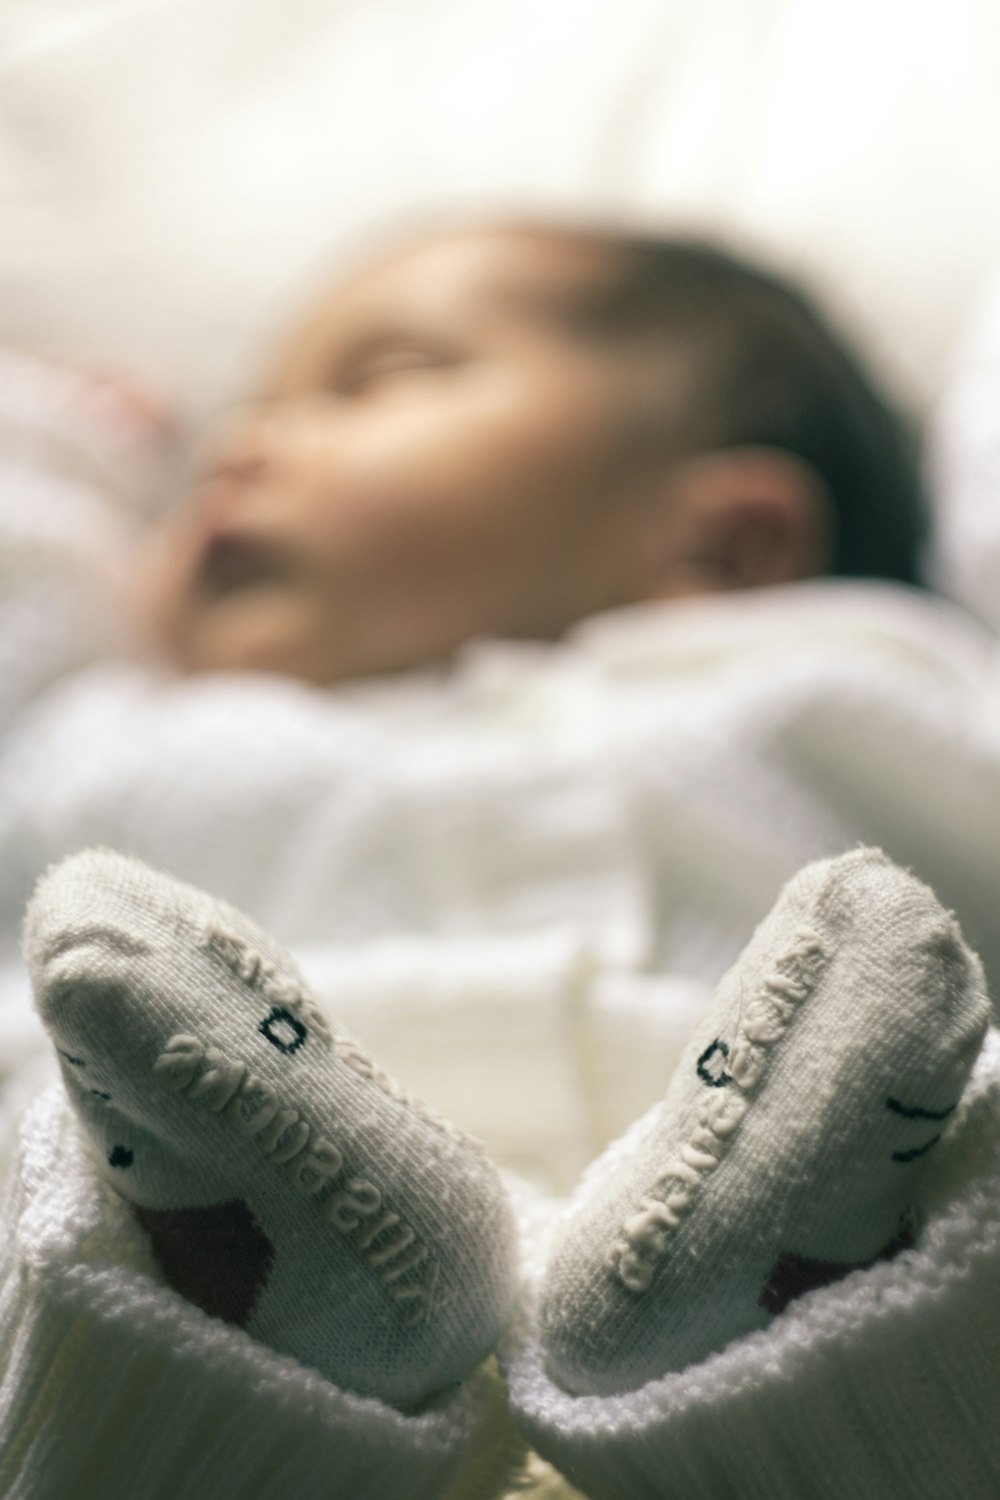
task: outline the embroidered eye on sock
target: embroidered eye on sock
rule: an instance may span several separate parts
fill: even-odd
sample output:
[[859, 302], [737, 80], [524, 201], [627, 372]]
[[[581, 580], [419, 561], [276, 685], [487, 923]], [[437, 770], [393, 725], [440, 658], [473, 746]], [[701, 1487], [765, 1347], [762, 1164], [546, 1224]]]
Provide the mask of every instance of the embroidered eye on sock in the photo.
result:
[[593, 1169], [556, 1236], [543, 1287], [539, 1322], [551, 1378], [573, 1394], [627, 1391], [701, 1360], [770, 1321], [796, 1297], [897, 1252], [912, 1240], [920, 1199], [920, 1176], [958, 1102], [986, 1029], [989, 1010], [980, 964], [964, 943], [955, 920], [924, 885], [876, 851], [862, 850], [805, 868], [787, 887], [717, 991], [661, 1104]]
[[202, 892], [109, 851], [87, 851], [54, 868], [39, 884], [25, 919], [24, 944], [40, 1014], [56, 1046], [66, 1089], [102, 1174], [129, 1202], [150, 1239], [166, 1281], [188, 1299], [350, 1390], [405, 1406], [464, 1378], [490, 1351], [510, 1312], [515, 1274], [513, 1221], [497, 1172], [476, 1146], [383, 1073], [359, 1045], [327, 1023], [290, 959], [245, 916]]

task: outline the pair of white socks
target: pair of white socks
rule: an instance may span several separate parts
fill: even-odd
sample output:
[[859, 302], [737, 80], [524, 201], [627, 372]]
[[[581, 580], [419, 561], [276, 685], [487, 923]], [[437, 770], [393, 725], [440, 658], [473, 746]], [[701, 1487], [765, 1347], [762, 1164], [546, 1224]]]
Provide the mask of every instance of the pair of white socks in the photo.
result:
[[[185, 1299], [346, 1392], [418, 1418], [471, 1379], [503, 1337], [514, 1407], [530, 1437], [593, 1495], [674, 1494], [658, 1471], [656, 1453], [684, 1458], [649, 1406], [649, 1392], [790, 1327], [801, 1296], [825, 1286], [859, 1287], [925, 1234], [928, 1196], [990, 1018], [981, 969], [951, 917], [921, 883], [872, 850], [807, 867], [789, 886], [720, 987], [661, 1103], [592, 1169], [559, 1226], [527, 1302], [515, 1318], [517, 1262], [514, 1220], [499, 1176], [478, 1148], [385, 1076], [357, 1044], [327, 1024], [290, 960], [246, 918], [206, 895], [112, 852], [85, 852], [55, 869], [40, 883], [25, 922], [25, 947], [40, 1012], [58, 1052], [66, 1092], [92, 1169], [120, 1196], [149, 1247], [156, 1274]], [[615, 1410], [612, 1449], [631, 1425], [648, 1466], [615, 1481], [569, 1429], [602, 1409]], [[728, 1495], [719, 1476], [692, 1470], [677, 1496]], [[758, 1482], [732, 1494], [768, 1494], [766, 1458]]]

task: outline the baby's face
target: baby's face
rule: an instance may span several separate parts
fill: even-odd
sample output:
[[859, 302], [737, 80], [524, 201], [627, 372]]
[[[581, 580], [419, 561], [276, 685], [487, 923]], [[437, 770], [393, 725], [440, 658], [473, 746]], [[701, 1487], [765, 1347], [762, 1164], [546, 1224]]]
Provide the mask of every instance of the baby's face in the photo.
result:
[[614, 356], [576, 331], [559, 309], [600, 273], [596, 250], [572, 239], [503, 229], [444, 235], [402, 252], [324, 298], [283, 350], [263, 395], [221, 434], [201, 480], [164, 529], [142, 587], [155, 632], [183, 670], [269, 670], [321, 683], [435, 661], [476, 635], [554, 638], [586, 614], [634, 599], [642, 549], [641, 504], [648, 466], [621, 416], [626, 383]]

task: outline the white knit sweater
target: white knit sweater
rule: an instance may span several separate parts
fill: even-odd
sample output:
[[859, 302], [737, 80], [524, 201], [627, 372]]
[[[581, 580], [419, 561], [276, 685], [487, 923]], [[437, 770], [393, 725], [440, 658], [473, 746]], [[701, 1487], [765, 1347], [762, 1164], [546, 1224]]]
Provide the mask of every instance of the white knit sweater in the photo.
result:
[[[993, 638], [949, 606], [899, 589], [828, 581], [744, 597], [629, 610], [586, 623], [559, 647], [473, 644], [451, 671], [329, 692], [264, 677], [173, 679], [122, 659], [111, 585], [127, 516], [105, 486], [37, 462], [21, 413], [9, 420], [0, 489], [0, 1072], [24, 1076], [40, 1049], [16, 949], [21, 911], [36, 876], [63, 853], [98, 841], [140, 856], [241, 905], [293, 949], [324, 1001], [410, 1086], [486, 1140], [496, 1158], [551, 1189], [567, 1190], [592, 1154], [659, 1095], [703, 996], [800, 864], [866, 839], [917, 870], [956, 911], [996, 983], [1000, 974], [1000, 719]], [[513, 1442], [488, 1371], [437, 1412], [411, 1420], [333, 1390], [151, 1287], [74, 1155], [53, 1099], [39, 1105], [15, 1158], [0, 1293], [0, 1494], [34, 1499], [93, 1494], [238, 1497], [387, 1494], [475, 1496], [500, 1482]], [[685, 1463], [683, 1496], [916, 1496], [925, 1491], [875, 1485], [933, 1417], [935, 1381], [902, 1335], [898, 1348], [915, 1405], [861, 1423], [859, 1394], [887, 1372], [849, 1345], [833, 1375], [807, 1351], [829, 1347], [824, 1321], [805, 1327], [806, 1305], [773, 1344], [727, 1350], [711, 1381], [675, 1397], [689, 1416], [678, 1426], [670, 1406], [570, 1408], [540, 1382], [527, 1335], [509, 1354], [515, 1402], [530, 1431], [598, 1495], [661, 1495], [662, 1462]], [[981, 1404], [945, 1421], [940, 1473], [919, 1446], [927, 1496], [1000, 1494], [1000, 1453], [983, 1458], [979, 1479], [952, 1485], [954, 1448], [978, 1449], [979, 1417], [996, 1419], [995, 1380], [978, 1358], [968, 1368]], [[943, 1257], [977, 1255], [989, 1277], [996, 1247], [992, 1177], [974, 1192], [978, 1229], [941, 1241]], [[827, 1485], [812, 1481], [849, 1442], [868, 1457]], [[796, 1402], [784, 1405], [770, 1376], [794, 1369]], [[779, 1430], [785, 1488], [766, 1483]], [[941, 1366], [957, 1378], [962, 1350], [952, 1341]], [[878, 1305], [914, 1299], [888, 1280]], [[728, 1469], [711, 1454], [741, 1454], [750, 1470]], [[934, 1348], [944, 1333], [931, 1318], [920, 1338]]]

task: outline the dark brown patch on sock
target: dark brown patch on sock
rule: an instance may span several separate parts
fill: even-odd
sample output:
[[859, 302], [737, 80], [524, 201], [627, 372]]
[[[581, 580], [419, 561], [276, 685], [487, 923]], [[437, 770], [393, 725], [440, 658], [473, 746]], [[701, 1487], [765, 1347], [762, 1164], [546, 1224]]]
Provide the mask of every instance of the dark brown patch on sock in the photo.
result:
[[913, 1245], [915, 1237], [915, 1225], [912, 1217], [906, 1216], [890, 1242], [873, 1258], [865, 1262], [852, 1264], [814, 1259], [791, 1253], [782, 1254], [776, 1262], [758, 1299], [758, 1305], [774, 1316], [780, 1315], [790, 1303], [806, 1293], [837, 1282], [856, 1270], [867, 1269], [879, 1262], [889, 1260], [901, 1251]]
[[263, 1289], [274, 1260], [274, 1247], [243, 1200], [234, 1200], [201, 1208], [155, 1209], [131, 1204], [135, 1217], [150, 1238], [154, 1252], [169, 1286], [208, 1314], [245, 1328], [259, 1293]]

